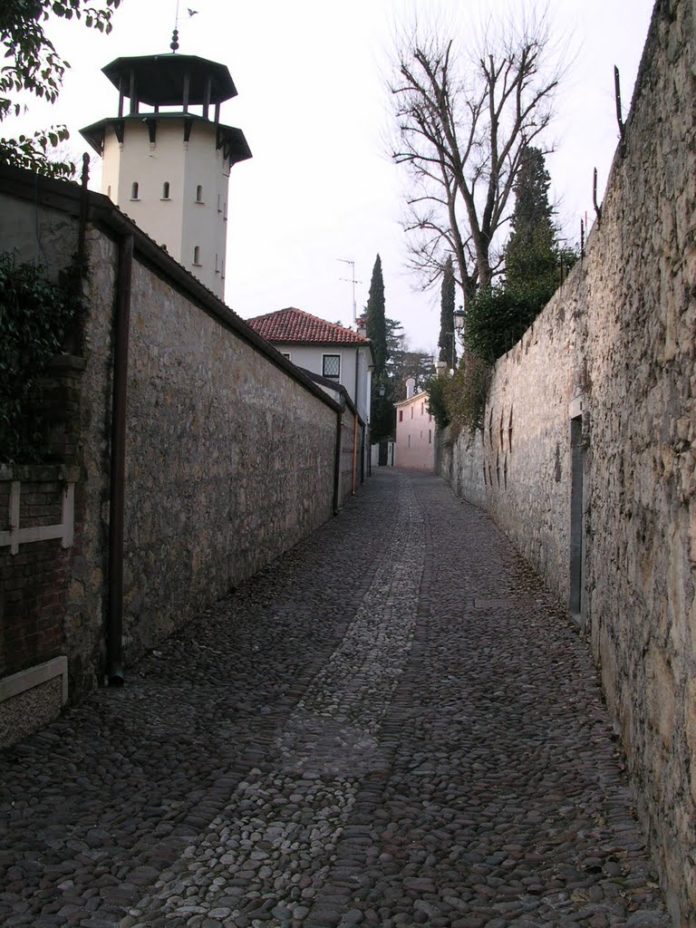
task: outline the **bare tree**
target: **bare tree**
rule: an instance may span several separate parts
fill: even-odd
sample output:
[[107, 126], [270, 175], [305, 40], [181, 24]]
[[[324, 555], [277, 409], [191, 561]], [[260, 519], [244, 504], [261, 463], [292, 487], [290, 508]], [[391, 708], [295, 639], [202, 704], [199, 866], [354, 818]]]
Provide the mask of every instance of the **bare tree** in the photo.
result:
[[435, 282], [442, 274], [448, 255], [452, 255], [466, 306], [478, 287], [489, 286], [500, 267], [503, 251], [495, 248], [496, 234], [509, 218], [509, 203], [524, 149], [550, 124], [552, 98], [558, 83], [558, 71], [548, 72], [544, 58], [550, 42], [544, 17], [519, 29], [512, 26], [497, 41], [488, 36], [467, 69], [456, 55], [454, 43], [431, 30], [425, 37], [416, 30], [397, 52], [396, 76], [391, 84], [397, 128], [392, 157], [409, 168], [411, 185], [405, 227], [410, 234], [411, 266], [421, 273], [425, 287]]

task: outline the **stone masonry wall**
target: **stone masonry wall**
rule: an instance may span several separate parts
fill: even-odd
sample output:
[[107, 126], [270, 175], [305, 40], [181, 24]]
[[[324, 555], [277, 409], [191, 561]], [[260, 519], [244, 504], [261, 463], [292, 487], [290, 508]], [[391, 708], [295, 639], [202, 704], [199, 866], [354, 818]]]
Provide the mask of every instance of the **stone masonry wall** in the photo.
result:
[[[74, 541], [66, 551], [56, 542], [31, 543], [0, 561], [0, 604], [17, 603], [28, 573], [41, 561], [47, 581], [40, 598], [46, 642], [31, 653], [13, 641], [29, 641], [24, 631], [3, 638], [1, 677], [59, 652], [67, 655], [70, 692], [73, 697], [103, 681], [107, 592], [114, 314], [118, 255], [116, 235], [131, 230], [136, 236], [132, 281], [127, 420], [124, 639], [126, 662], [130, 662], [201, 609], [287, 549], [331, 515], [333, 508], [337, 411], [335, 405], [233, 329], [208, 305], [213, 295], [195, 296], [201, 289], [182, 272], [170, 278], [167, 270], [174, 264], [102, 198], [92, 197], [90, 204], [99, 222], [87, 224], [87, 245], [90, 273], [85, 285], [86, 312], [79, 341], [83, 358], [63, 358], [42, 386], [44, 398], [61, 406], [49, 441], [57, 457], [77, 466]], [[76, 249], [79, 194], [73, 186], [38, 180], [24, 172], [5, 178], [0, 171], [0, 250], [15, 250], [19, 261], [40, 261], [52, 276], [69, 262]], [[21, 609], [24, 630], [37, 618]], [[54, 569], [44, 563], [47, 550], [55, 555]], [[352, 434], [352, 417], [346, 410], [345, 427]], [[28, 195], [17, 192], [24, 182]]]
[[[353, 493], [353, 482], [355, 470], [356, 483], [360, 478], [360, 447], [361, 435], [359, 422], [356, 429], [356, 417], [346, 405], [342, 418], [341, 427], [340, 474], [339, 491], [339, 506]], [[354, 456], [354, 441], [356, 446], [356, 452]]]
[[[625, 150], [617, 152], [602, 209], [601, 224], [595, 223], [584, 259], [522, 339], [495, 367], [483, 434], [461, 435], [452, 447], [445, 438], [440, 451], [441, 472], [449, 476], [458, 493], [487, 508], [565, 602], [571, 594], [571, 553], [579, 538], [571, 535], [571, 498], [582, 483], [581, 522], [583, 550], [579, 579], [581, 603], [573, 608], [591, 641], [609, 704], [617, 720], [676, 926], [696, 926], [696, 452], [694, 444], [696, 425], [696, 143], [694, 121], [696, 67], [694, 5], [690, 0], [660, 0], [656, 6], [627, 127]], [[573, 491], [571, 437], [577, 445]]]
[[332, 510], [336, 412], [150, 270], [136, 261], [134, 266], [129, 357], [124, 627], [127, 658], [133, 658], [288, 548], [330, 516]]

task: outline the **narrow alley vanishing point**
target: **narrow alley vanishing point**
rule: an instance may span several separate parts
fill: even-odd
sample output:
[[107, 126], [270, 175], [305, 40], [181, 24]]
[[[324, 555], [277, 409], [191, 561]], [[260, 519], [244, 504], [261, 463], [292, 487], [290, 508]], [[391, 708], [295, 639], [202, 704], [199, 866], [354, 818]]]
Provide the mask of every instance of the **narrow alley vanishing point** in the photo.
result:
[[103, 690], [0, 758], [0, 923], [4, 926], [111, 928], [195, 928], [399, 926], [423, 925], [459, 928], [584, 925], [656, 928], [669, 925], [587, 647], [485, 514], [456, 500], [440, 478], [379, 472], [337, 518], [204, 615], [133, 669], [123, 689]]

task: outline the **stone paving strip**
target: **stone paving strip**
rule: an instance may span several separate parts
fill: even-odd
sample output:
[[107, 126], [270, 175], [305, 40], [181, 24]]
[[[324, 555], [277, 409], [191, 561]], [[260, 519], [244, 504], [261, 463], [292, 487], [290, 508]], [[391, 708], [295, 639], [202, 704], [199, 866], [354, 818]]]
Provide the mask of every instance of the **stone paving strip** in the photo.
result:
[[132, 671], [123, 690], [102, 690], [31, 739], [0, 755], [0, 925], [39, 928], [349, 928], [354, 925], [489, 928], [563, 926], [665, 928], [670, 925], [635, 815], [632, 795], [585, 643], [489, 520], [480, 511], [457, 501], [439, 479], [379, 471], [336, 519], [164, 644]]

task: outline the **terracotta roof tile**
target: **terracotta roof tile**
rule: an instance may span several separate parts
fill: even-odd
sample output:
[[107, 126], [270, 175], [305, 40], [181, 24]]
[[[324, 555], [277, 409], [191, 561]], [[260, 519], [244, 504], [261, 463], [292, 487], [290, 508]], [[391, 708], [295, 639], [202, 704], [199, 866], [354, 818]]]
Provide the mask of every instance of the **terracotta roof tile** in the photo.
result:
[[270, 342], [287, 344], [291, 343], [332, 345], [337, 344], [370, 344], [369, 340], [350, 329], [321, 319], [294, 307], [289, 307], [281, 310], [245, 320], [250, 327]]

